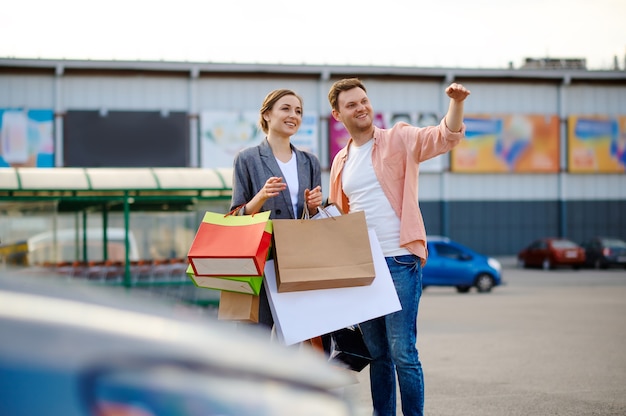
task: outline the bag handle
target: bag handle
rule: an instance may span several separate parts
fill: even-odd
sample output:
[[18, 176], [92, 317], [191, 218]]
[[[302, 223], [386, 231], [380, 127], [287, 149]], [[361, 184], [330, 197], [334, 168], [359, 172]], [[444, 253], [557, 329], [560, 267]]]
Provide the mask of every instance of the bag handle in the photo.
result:
[[[225, 217], [233, 215], [245, 215], [243, 214], [238, 214], [241, 209], [245, 207], [246, 203], [244, 203], [237, 207], [232, 210], [223, 216]], [[254, 215], [253, 213], [252, 216]]]
[[305, 200], [303, 212], [301, 218], [301, 220], [306, 220], [310, 219], [310, 213], [308, 207], [308, 205]]

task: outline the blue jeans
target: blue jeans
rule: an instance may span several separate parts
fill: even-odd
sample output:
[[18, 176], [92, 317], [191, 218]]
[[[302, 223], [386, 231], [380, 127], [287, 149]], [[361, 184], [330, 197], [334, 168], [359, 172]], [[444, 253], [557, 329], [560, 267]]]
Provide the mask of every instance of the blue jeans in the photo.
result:
[[361, 327], [366, 344], [373, 359], [370, 365], [370, 386], [375, 416], [396, 416], [396, 371], [400, 390], [403, 415], [423, 415], [424, 399], [424, 386], [423, 373], [416, 346], [417, 334], [417, 315], [419, 302], [422, 291], [422, 268], [420, 259], [412, 254], [393, 257], [385, 257], [402, 307], [400, 311], [362, 323]]

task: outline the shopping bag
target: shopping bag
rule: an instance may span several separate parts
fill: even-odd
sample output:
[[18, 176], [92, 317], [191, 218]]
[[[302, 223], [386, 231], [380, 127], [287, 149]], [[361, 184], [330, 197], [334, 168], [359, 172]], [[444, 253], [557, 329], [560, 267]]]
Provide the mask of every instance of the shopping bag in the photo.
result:
[[263, 212], [251, 215], [231, 215], [237, 211], [235, 210], [226, 215], [210, 212], [206, 213], [198, 229], [188, 253], [188, 259], [196, 276], [262, 276], [265, 264], [271, 243], [272, 223], [269, 219], [270, 211]]
[[274, 260], [267, 261], [263, 280], [275, 325], [277, 339], [286, 345], [290, 345], [344, 328], [401, 310], [401, 305], [383, 253], [374, 230], [368, 230], [369, 240], [374, 261], [376, 277], [371, 285], [331, 289], [289, 292], [279, 293], [277, 289]]
[[357, 372], [361, 371], [371, 362], [372, 358], [363, 338], [363, 334], [359, 325], [353, 325], [322, 336], [322, 345], [330, 363], [344, 367]]
[[366, 219], [363, 211], [343, 215], [314, 219], [281, 219], [273, 220], [273, 241], [276, 278], [279, 292], [284, 292], [336, 288], [370, 285], [375, 278], [374, 264], [370, 247]]
[[258, 295], [262, 285], [263, 276], [201, 276], [195, 275], [192, 266], [188, 265], [186, 272], [187, 276], [190, 278], [196, 287], [219, 290]]
[[218, 320], [229, 320], [252, 323], [258, 323], [259, 315], [260, 296], [234, 292], [222, 291], [220, 294], [220, 298], [218, 310]]

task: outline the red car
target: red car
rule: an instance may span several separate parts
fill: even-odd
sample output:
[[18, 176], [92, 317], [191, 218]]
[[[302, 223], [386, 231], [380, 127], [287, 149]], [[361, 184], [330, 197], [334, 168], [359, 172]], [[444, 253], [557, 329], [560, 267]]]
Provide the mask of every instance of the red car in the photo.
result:
[[584, 249], [573, 241], [563, 238], [551, 238], [543, 238], [536, 240], [519, 252], [517, 257], [519, 265], [524, 268], [533, 267], [540, 267], [546, 270], [552, 269], [559, 266], [570, 266], [576, 269], [582, 267], [585, 262], [585, 253]]

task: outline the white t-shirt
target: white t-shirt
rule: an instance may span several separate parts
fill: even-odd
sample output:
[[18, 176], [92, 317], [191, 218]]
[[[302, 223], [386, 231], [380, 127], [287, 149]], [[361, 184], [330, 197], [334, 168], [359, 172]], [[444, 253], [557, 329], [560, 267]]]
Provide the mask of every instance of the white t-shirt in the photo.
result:
[[298, 196], [299, 184], [297, 168], [297, 161], [295, 152], [292, 151], [292, 156], [288, 162], [284, 163], [278, 159], [276, 159], [277, 163], [281, 170], [283, 174], [283, 178], [287, 185], [287, 189], [290, 195], [294, 215], [297, 219], [298, 212], [297, 210]]
[[400, 247], [400, 220], [391, 206], [380, 185], [374, 171], [372, 163], [372, 150], [374, 141], [373, 139], [360, 146], [356, 146], [352, 143], [348, 152], [348, 157], [342, 172], [342, 184], [343, 190], [350, 202], [350, 211], [364, 211], [368, 227], [374, 229], [381, 245], [384, 257], [412, 254], [407, 250]]

